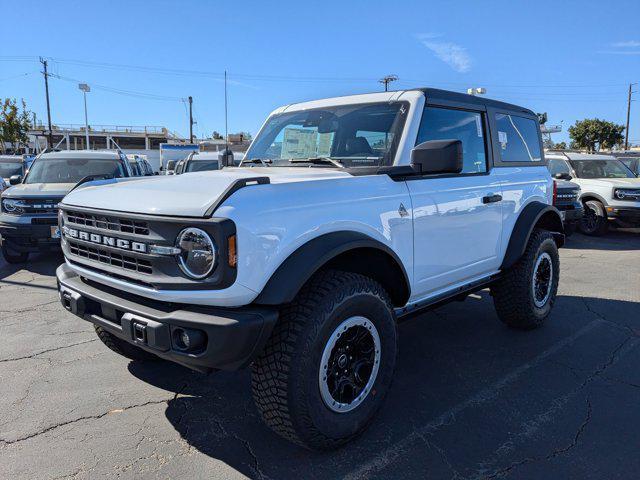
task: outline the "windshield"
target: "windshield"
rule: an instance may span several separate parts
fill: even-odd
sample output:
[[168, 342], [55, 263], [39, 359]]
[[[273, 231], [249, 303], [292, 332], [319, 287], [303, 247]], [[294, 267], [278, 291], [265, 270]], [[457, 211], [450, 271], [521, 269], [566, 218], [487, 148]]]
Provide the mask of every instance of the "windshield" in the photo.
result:
[[603, 178], [635, 178], [635, 176], [620, 160], [571, 160], [571, 164], [578, 178], [592, 179]]
[[193, 160], [188, 162], [184, 172], [193, 172], [215, 170], [219, 169], [219, 160]]
[[0, 178], [9, 178], [14, 175], [23, 175], [22, 167], [22, 163], [0, 162]]
[[258, 159], [269, 162], [274, 166], [291, 166], [290, 159], [310, 159], [322, 157], [338, 160], [345, 167], [366, 167], [392, 164], [408, 110], [408, 102], [387, 102], [383, 103], [334, 106], [280, 114], [271, 116], [245, 155], [246, 160]]
[[110, 175], [114, 177], [121, 177], [125, 176], [122, 163], [116, 159], [68, 159], [60, 158], [50, 159], [40, 158], [35, 161], [26, 178], [25, 183], [31, 184], [36, 183], [76, 183], [87, 176], [94, 175]]

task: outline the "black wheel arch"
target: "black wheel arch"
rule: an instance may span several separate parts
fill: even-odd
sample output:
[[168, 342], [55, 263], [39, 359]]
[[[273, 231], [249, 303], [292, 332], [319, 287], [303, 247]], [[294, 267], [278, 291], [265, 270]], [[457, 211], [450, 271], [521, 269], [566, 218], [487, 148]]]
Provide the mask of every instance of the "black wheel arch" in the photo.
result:
[[317, 272], [324, 268], [329, 268], [363, 274], [379, 282], [387, 291], [394, 305], [399, 306], [406, 304], [410, 295], [410, 285], [409, 278], [402, 262], [396, 253], [385, 244], [363, 233], [351, 231], [340, 231], [325, 234], [315, 238], [302, 245], [285, 260], [273, 274], [253, 303], [264, 305], [280, 305], [292, 302], [305, 283]]
[[608, 206], [608, 202], [600, 195], [596, 193], [592, 192], [584, 192], [586, 193], [582, 193], [580, 197], [580, 200], [584, 205], [586, 201], [595, 200], [599, 202], [604, 206]]
[[543, 202], [533, 201], [524, 207], [517, 220], [512, 231], [506, 252], [500, 269], [504, 270], [515, 264], [522, 256], [525, 252], [530, 237], [535, 228], [542, 228], [551, 232], [558, 247], [563, 246], [565, 237], [562, 218], [558, 210], [554, 206], [542, 203]]

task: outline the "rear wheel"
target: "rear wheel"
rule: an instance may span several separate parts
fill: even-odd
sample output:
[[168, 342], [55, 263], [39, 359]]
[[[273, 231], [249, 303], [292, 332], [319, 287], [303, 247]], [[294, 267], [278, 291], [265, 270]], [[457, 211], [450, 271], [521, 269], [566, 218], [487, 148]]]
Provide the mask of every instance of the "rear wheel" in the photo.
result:
[[499, 281], [491, 287], [491, 291], [497, 313], [501, 321], [513, 328], [529, 330], [541, 326], [549, 314], [555, 301], [559, 279], [559, 257], [556, 243], [551, 233], [544, 230], [534, 230], [530, 238], [525, 252], [518, 262], [507, 270]]
[[584, 203], [584, 214], [580, 223], [580, 231], [586, 235], [595, 236], [600, 236], [606, 234], [608, 230], [608, 218], [603, 204], [595, 200], [591, 200]]
[[337, 271], [326, 271], [317, 275], [305, 285], [292, 304], [284, 308], [280, 318], [262, 354], [252, 365], [252, 388], [255, 403], [265, 423], [280, 435], [300, 445], [314, 449], [330, 449], [346, 443], [366, 428], [380, 407], [391, 384], [397, 353], [395, 315], [387, 293], [378, 283], [362, 275]]
[[161, 360], [160, 358], [115, 336], [98, 326], [94, 326], [96, 333], [99, 338], [108, 348], [122, 356], [135, 361], [157, 361]]
[[22, 263], [26, 262], [29, 256], [28, 252], [19, 252], [12, 250], [4, 241], [2, 244], [2, 252], [3, 256], [7, 262], [7, 263], [14, 264]]

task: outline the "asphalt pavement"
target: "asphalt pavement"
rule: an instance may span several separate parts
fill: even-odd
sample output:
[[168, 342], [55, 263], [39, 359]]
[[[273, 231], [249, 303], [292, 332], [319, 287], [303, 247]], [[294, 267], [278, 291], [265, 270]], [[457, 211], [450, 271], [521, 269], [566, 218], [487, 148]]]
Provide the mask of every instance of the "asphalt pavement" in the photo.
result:
[[513, 331], [499, 323], [486, 290], [400, 324], [400, 352], [394, 384], [382, 410], [367, 432], [347, 447], [328, 453], [313, 453], [289, 444], [263, 426], [251, 401], [249, 372], [201, 374], [165, 362], [139, 363], [117, 356], [99, 342], [91, 325], [67, 313], [58, 302], [54, 273], [62, 258], [57, 255], [38, 255], [21, 268], [0, 263], [0, 479], [91, 478], [252, 478], [289, 479], [366, 478], [549, 479], [553, 478], [636, 479], [640, 472], [640, 230], [615, 230], [605, 238], [571, 237], [561, 252], [561, 277], [558, 301], [545, 327], [532, 332]]

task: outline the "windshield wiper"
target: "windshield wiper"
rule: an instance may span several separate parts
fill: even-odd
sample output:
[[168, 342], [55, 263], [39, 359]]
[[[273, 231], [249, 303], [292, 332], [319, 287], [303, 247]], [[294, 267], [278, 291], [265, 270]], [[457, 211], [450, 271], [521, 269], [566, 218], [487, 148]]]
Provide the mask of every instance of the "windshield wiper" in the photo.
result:
[[245, 159], [241, 160], [238, 166], [238, 167], [242, 167], [244, 163], [245, 164], [259, 164], [266, 167], [270, 167], [269, 163], [273, 163], [271, 159], [263, 159], [265, 160], [258, 158], [254, 158], [250, 159]]
[[295, 158], [289, 159], [289, 162], [294, 163], [300, 163], [323, 164], [327, 164], [332, 165], [338, 168], [344, 168], [343, 164], [337, 160], [333, 159], [329, 157], [312, 157], [310, 158]]

